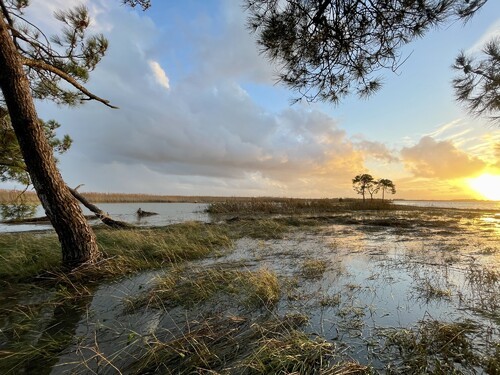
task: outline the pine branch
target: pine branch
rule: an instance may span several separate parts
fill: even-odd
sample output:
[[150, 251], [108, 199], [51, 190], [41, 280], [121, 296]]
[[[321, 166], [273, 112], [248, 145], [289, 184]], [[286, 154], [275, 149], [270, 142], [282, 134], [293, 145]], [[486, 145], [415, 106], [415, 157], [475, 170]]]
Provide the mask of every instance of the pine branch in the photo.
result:
[[43, 61], [25, 58], [21, 59], [23, 65], [30, 67], [34, 69], [39, 69], [47, 71], [55, 74], [70, 84], [78, 90], [87, 96], [88, 96], [88, 100], [95, 100], [102, 103], [107, 106], [114, 109], [118, 109], [118, 107], [111, 105], [109, 100], [104, 99], [97, 96], [89, 91], [75, 79], [71, 76], [63, 71]]

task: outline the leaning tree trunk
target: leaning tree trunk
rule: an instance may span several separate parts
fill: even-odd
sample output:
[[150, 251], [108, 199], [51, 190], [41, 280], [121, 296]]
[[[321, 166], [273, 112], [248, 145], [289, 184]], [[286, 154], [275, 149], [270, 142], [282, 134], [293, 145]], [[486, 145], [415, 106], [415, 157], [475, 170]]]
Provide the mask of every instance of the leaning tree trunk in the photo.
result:
[[77, 202], [71, 194], [57, 169], [51, 147], [48, 143], [38, 118], [30, 90], [29, 83], [20, 60], [20, 56], [13, 41], [4, 18], [0, 15], [0, 86], [9, 111], [13, 127], [25, 161], [29, 175], [42, 205], [58, 236], [62, 250], [63, 265], [73, 268], [82, 264], [95, 262], [100, 257], [95, 235], [86, 220]]

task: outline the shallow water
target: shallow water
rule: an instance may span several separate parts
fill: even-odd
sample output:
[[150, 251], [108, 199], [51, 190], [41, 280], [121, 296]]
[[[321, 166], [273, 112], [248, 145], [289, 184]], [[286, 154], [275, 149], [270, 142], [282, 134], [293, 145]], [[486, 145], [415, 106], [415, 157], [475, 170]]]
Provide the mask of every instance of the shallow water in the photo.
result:
[[[125, 373], [133, 373], [130, 367], [157, 339], [175, 344], [205, 322], [215, 318], [224, 321], [242, 319], [248, 327], [270, 317], [282, 318], [293, 313], [307, 316], [307, 324], [301, 328], [313, 337], [321, 337], [334, 344], [341, 358], [372, 366], [380, 373], [388, 372], [390, 365], [397, 370], [403, 363], [398, 349], [389, 345], [395, 333], [417, 332], [428, 322], [473, 322], [476, 329], [468, 337], [476, 355], [482, 358], [493, 355], [495, 348], [500, 342], [500, 223], [497, 214], [470, 214], [453, 212], [438, 216], [428, 212], [418, 213], [391, 213], [385, 214], [351, 213], [350, 223], [334, 222], [289, 233], [284, 238], [267, 240], [247, 238], [237, 240], [234, 247], [221, 256], [184, 263], [179, 271], [188, 278], [212, 268], [251, 270], [267, 269], [276, 273], [281, 283], [281, 298], [274, 308], [249, 310], [229, 296], [222, 296], [188, 307], [166, 305], [162, 307], [147, 306], [131, 311], [130, 301], [146, 293], [155, 283], [157, 277], [175, 271], [171, 269], [143, 273], [99, 286], [78, 317], [59, 322], [73, 333], [74, 337], [52, 366], [51, 374], [86, 373], [115, 374], [118, 368]], [[307, 277], [303, 269], [306, 261], [319, 260], [325, 262], [326, 270], [315, 277]], [[463, 374], [485, 373], [484, 368], [465, 365], [460, 368]], [[22, 303], [40, 303], [39, 295], [36, 300]], [[46, 319], [51, 322], [54, 318], [49, 312]]]
[[[284, 285], [294, 285], [285, 288], [273, 315], [302, 314], [308, 316], [308, 324], [302, 329], [313, 335], [318, 335], [337, 345], [344, 359], [350, 358], [384, 372], [387, 366], [400, 364], [399, 354], [385, 347], [388, 334], [397, 329], [417, 330], [422, 321], [456, 322], [472, 321], [479, 327], [475, 334], [475, 350], [482, 355], [491, 354], [500, 337], [500, 329], [497, 309], [500, 305], [500, 280], [472, 282], [471, 273], [500, 270], [500, 249], [497, 232], [484, 232], [479, 220], [474, 227], [466, 219], [454, 231], [440, 236], [437, 229], [411, 228], [404, 230], [355, 225], [329, 225], [311, 233], [296, 233], [279, 240], [257, 240], [246, 238], [238, 240], [233, 251], [222, 257], [191, 262], [184, 267], [188, 273], [213, 267], [238, 268], [247, 270], [268, 269], [276, 272]], [[77, 344], [67, 349], [52, 374], [63, 373], [68, 369], [63, 363], [83, 362], [96, 372], [99, 366], [92, 350], [82, 350], [98, 343], [101, 355], [114, 359], [114, 364], [124, 369], [144, 338], [167, 332], [172, 338], [180, 336], [192, 321], [197, 321], [209, 311], [220, 314], [247, 314], [227, 301], [219, 301], [187, 309], [179, 307], [162, 309], [146, 308], [131, 314], [126, 311], [124, 301], [153, 285], [157, 272], [144, 274], [100, 287], [76, 330]], [[303, 265], [307, 259], [319, 259], [327, 262], [327, 270], [317, 278], [304, 278]], [[99, 373], [114, 373], [112, 368], [104, 366]], [[482, 373], [480, 369], [470, 369], [462, 373]], [[133, 331], [134, 340], [127, 339]]]
[[446, 208], [469, 209], [492, 210], [500, 210], [500, 201], [450, 201], [428, 200], [397, 200], [397, 199], [393, 202], [399, 205], [407, 205], [421, 207], [431, 207]]
[[[97, 206], [109, 214], [112, 218], [136, 225], [141, 226], [161, 226], [189, 221], [199, 221], [206, 222], [210, 221], [209, 215], [205, 211], [208, 205], [207, 204], [187, 203], [102, 203]], [[0, 233], [5, 232], [19, 232], [39, 230], [49, 230], [53, 227], [49, 224], [8, 224], [0, 223]], [[157, 215], [139, 218], [136, 213], [139, 208], [145, 211], [159, 213]], [[42, 206], [38, 206], [35, 217], [44, 217], [44, 212]], [[93, 214], [89, 210], [82, 206], [82, 209], [85, 215], [89, 215]], [[100, 220], [92, 220], [91, 224], [99, 224]]]

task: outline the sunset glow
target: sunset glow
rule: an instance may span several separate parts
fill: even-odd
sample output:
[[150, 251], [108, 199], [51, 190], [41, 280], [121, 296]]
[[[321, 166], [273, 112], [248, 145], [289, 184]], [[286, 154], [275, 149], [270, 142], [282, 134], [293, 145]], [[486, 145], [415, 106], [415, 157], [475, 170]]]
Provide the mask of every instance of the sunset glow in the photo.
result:
[[478, 193], [484, 198], [490, 200], [500, 200], [500, 175], [484, 174], [476, 178], [471, 179], [468, 181], [471, 188]]

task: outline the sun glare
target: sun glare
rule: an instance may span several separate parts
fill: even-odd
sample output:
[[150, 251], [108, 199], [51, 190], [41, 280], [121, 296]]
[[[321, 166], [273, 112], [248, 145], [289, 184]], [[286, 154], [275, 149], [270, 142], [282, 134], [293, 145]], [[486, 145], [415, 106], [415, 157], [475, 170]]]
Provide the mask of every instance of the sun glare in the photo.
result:
[[500, 175], [484, 174], [476, 178], [470, 179], [468, 182], [471, 188], [482, 196], [486, 199], [491, 200], [500, 200]]

